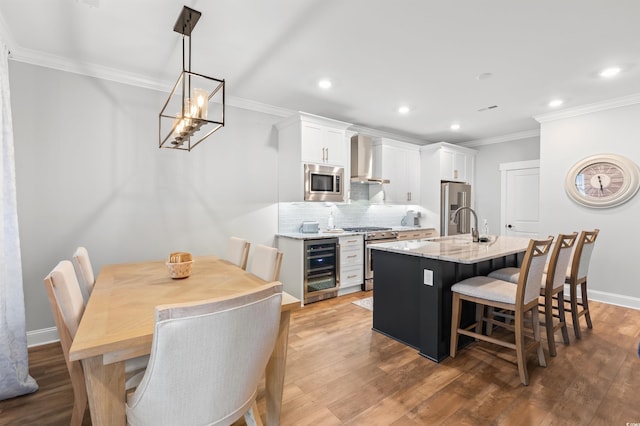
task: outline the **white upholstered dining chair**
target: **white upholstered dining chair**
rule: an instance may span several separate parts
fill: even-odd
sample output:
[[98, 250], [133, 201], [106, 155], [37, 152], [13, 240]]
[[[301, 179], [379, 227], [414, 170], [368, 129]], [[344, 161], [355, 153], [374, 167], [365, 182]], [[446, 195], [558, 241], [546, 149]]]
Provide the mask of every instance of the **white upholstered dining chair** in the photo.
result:
[[95, 282], [95, 278], [92, 266], [87, 249], [80, 245], [73, 254], [73, 260], [77, 275], [82, 291], [85, 302], [86, 305], [93, 289]]
[[135, 392], [127, 398], [127, 424], [135, 426], [150, 425], [229, 425], [244, 415], [247, 424], [262, 424], [257, 408], [256, 399], [257, 387], [274, 347], [279, 327], [282, 293], [282, 285], [276, 281], [236, 296], [177, 304], [158, 306], [155, 311], [155, 326], [149, 365]]
[[[72, 264], [68, 259], [60, 262], [44, 279], [44, 283], [58, 332], [65, 360], [71, 379], [74, 396], [74, 403], [70, 425], [81, 425], [87, 405], [87, 397], [84, 374], [80, 361], [69, 361], [69, 350], [80, 323], [85, 307], [77, 278]], [[148, 356], [131, 359], [125, 363], [125, 373], [128, 378], [132, 378], [146, 367], [148, 360]], [[125, 384], [128, 389], [133, 383], [131, 379]]]
[[283, 254], [275, 248], [258, 244], [253, 244], [251, 250], [251, 259], [249, 263], [248, 272], [252, 273], [265, 281], [269, 282], [278, 280], [282, 261]]
[[[450, 352], [451, 357], [456, 357], [459, 334], [470, 336], [474, 338], [515, 350], [518, 369], [521, 381], [525, 385], [529, 385], [529, 379], [526, 360], [526, 353], [533, 350], [537, 351], [539, 366], [546, 366], [546, 362], [540, 341], [540, 329], [538, 303], [541, 282], [545, 264], [553, 238], [543, 240], [530, 240], [523, 261], [517, 285], [504, 281], [486, 276], [476, 276], [461, 281], [453, 285], [451, 289], [453, 295], [451, 329]], [[512, 329], [516, 336], [510, 340], [502, 340], [495, 337], [482, 334], [482, 327], [485, 320], [500, 325], [491, 318], [484, 318], [484, 307], [488, 307], [514, 312], [514, 325], [501, 324], [506, 328]], [[460, 328], [462, 301], [476, 303], [476, 316], [477, 322], [468, 327]], [[524, 328], [524, 315], [531, 312], [533, 335], [532, 342], [526, 343]]]
[[249, 254], [250, 244], [247, 240], [232, 236], [229, 239], [227, 247], [226, 260], [246, 270], [247, 266], [247, 262]]
[[[578, 234], [574, 232], [570, 234], [559, 234], [555, 240], [555, 243], [544, 272], [541, 284], [540, 295], [544, 297], [544, 322], [550, 356], [556, 356], [555, 338], [555, 332], [561, 329], [564, 345], [569, 344], [569, 338], [566, 324], [564, 304], [564, 287], [566, 276], [574, 247]], [[496, 270], [490, 273], [488, 277], [495, 278], [517, 284], [519, 280], [520, 268], [510, 267]], [[552, 306], [555, 299], [556, 307]]]

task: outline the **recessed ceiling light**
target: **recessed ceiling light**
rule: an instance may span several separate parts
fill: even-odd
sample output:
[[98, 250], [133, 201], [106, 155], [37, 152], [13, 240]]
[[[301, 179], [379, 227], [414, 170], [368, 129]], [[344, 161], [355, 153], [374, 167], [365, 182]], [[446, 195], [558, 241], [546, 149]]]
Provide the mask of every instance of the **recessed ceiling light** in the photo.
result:
[[318, 82], [318, 86], [322, 89], [326, 90], [332, 87], [332, 83], [330, 80], [326, 79], [323, 79]]
[[548, 106], [553, 108], [558, 107], [562, 105], [564, 101], [561, 99], [553, 99], [555, 100], [551, 100], [548, 104]]
[[402, 114], [406, 114], [410, 112], [410, 108], [408, 106], [404, 105], [398, 108], [398, 113]]
[[456, 131], [460, 129], [460, 124], [456, 123], [452, 123], [454, 124], [451, 124], [450, 128], [452, 131]]
[[605, 69], [601, 71], [599, 75], [602, 77], [607, 78], [613, 77], [620, 73], [621, 72], [621, 68], [617, 67], [611, 67]]

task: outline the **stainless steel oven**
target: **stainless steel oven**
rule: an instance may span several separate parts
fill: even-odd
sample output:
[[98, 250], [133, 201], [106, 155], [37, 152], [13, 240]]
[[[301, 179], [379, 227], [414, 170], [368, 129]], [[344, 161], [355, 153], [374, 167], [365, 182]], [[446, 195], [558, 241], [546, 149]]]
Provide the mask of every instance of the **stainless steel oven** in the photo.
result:
[[325, 239], [315, 239], [305, 240], [304, 245], [304, 302], [305, 304], [314, 302], [337, 296], [340, 281], [339, 270], [339, 245], [338, 238], [329, 238]]

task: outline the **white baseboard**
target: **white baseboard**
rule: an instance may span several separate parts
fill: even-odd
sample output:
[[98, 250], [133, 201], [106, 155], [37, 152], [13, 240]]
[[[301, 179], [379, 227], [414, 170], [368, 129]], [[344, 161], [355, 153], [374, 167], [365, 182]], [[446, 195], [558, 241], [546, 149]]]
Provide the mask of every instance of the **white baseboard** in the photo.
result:
[[[588, 290], [589, 300], [635, 309], [640, 310], [640, 298], [611, 293], [604, 292], [596, 290]], [[51, 327], [44, 329], [36, 330], [27, 332], [27, 343], [29, 347], [42, 345], [59, 341], [59, 336], [55, 327]], [[356, 292], [361, 291], [360, 285], [346, 288], [340, 289], [338, 295], [344, 295]], [[565, 285], [565, 295], [569, 295], [569, 288]]]
[[604, 303], [640, 310], [640, 298], [611, 293], [588, 289], [587, 293], [589, 300], [592, 300]]
[[27, 343], [28, 347], [38, 346], [59, 341], [59, 338], [56, 327], [51, 327], [44, 329], [36, 330], [27, 332]]

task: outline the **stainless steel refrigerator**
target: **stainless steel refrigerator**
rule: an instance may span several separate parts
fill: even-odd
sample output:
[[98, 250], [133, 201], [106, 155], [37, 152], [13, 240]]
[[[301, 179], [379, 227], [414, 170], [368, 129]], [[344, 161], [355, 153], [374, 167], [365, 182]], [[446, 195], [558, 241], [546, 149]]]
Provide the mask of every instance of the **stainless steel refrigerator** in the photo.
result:
[[466, 234], [471, 232], [470, 210], [460, 211], [457, 224], [453, 222], [453, 215], [456, 210], [461, 207], [471, 207], [471, 185], [462, 183], [452, 182], [442, 182], [441, 187], [441, 223], [440, 236], [446, 236], [460, 234]]

